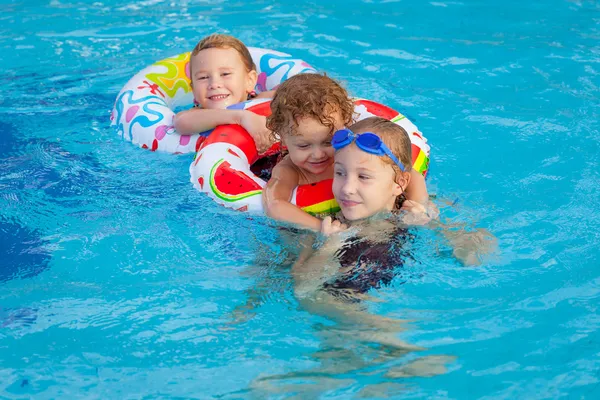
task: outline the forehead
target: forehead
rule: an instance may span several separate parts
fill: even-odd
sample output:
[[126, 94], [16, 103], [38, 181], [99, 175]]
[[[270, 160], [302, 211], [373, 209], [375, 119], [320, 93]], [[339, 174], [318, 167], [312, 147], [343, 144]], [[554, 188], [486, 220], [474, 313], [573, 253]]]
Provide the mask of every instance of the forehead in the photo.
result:
[[194, 70], [202, 68], [209, 68], [232, 67], [243, 66], [243, 61], [241, 56], [238, 51], [232, 48], [210, 48], [199, 51], [199, 53], [192, 57], [193, 61], [192, 65]]
[[341, 115], [337, 114], [333, 115], [333, 132], [332, 127], [322, 124], [321, 121], [313, 117], [299, 117], [296, 122], [290, 121], [290, 132], [300, 136], [310, 136], [314, 135], [331, 137], [335, 131], [344, 127]]
[[297, 126], [292, 127], [294, 133], [298, 136], [309, 137], [307, 136], [316, 137], [328, 137], [332, 135], [331, 128], [323, 124], [318, 120], [314, 118], [310, 117], [302, 117], [297, 120]]
[[385, 169], [388, 167], [393, 170], [390, 166], [382, 161], [382, 157], [365, 152], [361, 150], [353, 143], [335, 152], [334, 157], [335, 163], [343, 166], [344, 168], [349, 170], [354, 169], [367, 169], [375, 171]]

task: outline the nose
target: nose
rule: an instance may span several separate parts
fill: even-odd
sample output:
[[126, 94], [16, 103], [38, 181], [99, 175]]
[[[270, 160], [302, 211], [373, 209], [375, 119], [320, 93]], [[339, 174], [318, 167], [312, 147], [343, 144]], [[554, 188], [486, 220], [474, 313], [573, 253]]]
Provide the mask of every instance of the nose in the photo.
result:
[[347, 176], [346, 176], [342, 184], [341, 190], [343, 195], [351, 195], [355, 193], [356, 191], [356, 180], [351, 177]]
[[326, 158], [326, 154], [324, 150], [319, 146], [315, 146], [313, 149], [312, 155], [313, 159], [318, 160], [322, 160], [320, 159]]
[[212, 89], [218, 88], [221, 87], [221, 80], [220, 76], [216, 75], [217, 76], [210, 76], [209, 79], [209, 88]]

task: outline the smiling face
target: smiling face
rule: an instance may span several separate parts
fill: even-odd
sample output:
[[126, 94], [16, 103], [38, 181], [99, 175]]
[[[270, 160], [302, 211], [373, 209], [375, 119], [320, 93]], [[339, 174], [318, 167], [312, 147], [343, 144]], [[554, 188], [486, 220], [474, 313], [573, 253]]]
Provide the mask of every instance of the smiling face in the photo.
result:
[[395, 182], [396, 174], [390, 164], [384, 163], [381, 156], [372, 155], [361, 150], [353, 143], [335, 152], [333, 192], [345, 218], [351, 221], [367, 218], [383, 211], [393, 211], [397, 196], [402, 194], [406, 185]]
[[191, 71], [192, 89], [195, 99], [203, 109], [224, 109], [230, 105], [246, 101], [249, 93], [254, 89], [257, 78], [257, 71], [248, 71], [238, 51], [232, 48], [208, 48], [198, 52], [191, 60]]
[[[331, 145], [331, 139], [332, 135], [331, 128], [323, 124], [315, 118], [305, 117], [298, 119], [297, 126], [292, 133], [283, 134], [283, 140], [288, 149], [289, 156], [294, 165], [307, 172], [316, 176], [326, 173], [330, 168], [333, 162], [333, 157], [334, 151]], [[334, 129], [341, 129], [344, 125], [339, 115], [334, 115]], [[320, 177], [325, 180], [328, 177]]]

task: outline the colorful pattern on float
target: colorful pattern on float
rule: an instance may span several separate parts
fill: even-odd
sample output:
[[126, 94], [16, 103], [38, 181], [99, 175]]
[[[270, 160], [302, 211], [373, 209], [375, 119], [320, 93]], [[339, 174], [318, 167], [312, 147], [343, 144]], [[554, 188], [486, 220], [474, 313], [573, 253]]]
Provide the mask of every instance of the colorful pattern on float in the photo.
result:
[[[177, 154], [184, 153], [197, 152], [210, 131], [192, 135], [179, 135], [174, 128], [173, 123], [176, 107], [188, 108], [193, 106], [193, 97], [190, 86], [189, 67], [190, 53], [185, 53], [156, 62], [131, 78], [118, 95], [111, 114], [111, 125], [115, 126], [118, 134], [126, 140], [152, 151], [163, 151]], [[258, 81], [255, 90], [260, 92], [274, 89], [287, 78], [300, 73], [317, 72], [305, 62], [287, 54], [271, 50], [256, 48], [248, 48], [257, 67]], [[244, 106], [232, 106], [236, 108], [243, 108]]]
[[427, 140], [413, 123], [400, 113], [387, 106], [369, 100], [361, 99], [355, 99], [355, 110], [359, 115], [358, 120], [373, 116], [379, 116], [387, 119], [395, 123], [405, 129], [409, 136], [411, 141], [411, 148], [413, 164], [413, 168], [417, 171], [426, 176], [428, 171], [429, 165], [430, 146], [427, 144]]
[[[191, 181], [197, 190], [207, 194], [217, 203], [236, 210], [263, 213], [261, 192], [267, 183], [251, 172], [251, 167], [259, 158], [254, 142], [248, 133], [240, 125], [224, 125], [216, 128], [204, 141], [190, 167]], [[426, 139], [414, 124], [401, 114], [387, 106], [366, 99], [356, 99], [355, 110], [359, 120], [372, 116], [378, 116], [388, 119], [404, 128], [409, 134], [412, 145], [413, 166], [417, 170], [426, 176], [429, 163], [430, 148]], [[332, 192], [332, 180], [326, 180], [315, 184], [298, 186], [293, 192], [291, 202], [310, 214], [317, 215], [326, 215], [340, 211]], [[269, 100], [261, 99], [244, 103], [243, 107], [260, 115], [268, 116], [270, 112]], [[277, 143], [270, 149], [271, 153], [279, 150]]]
[[[241, 171], [236, 171], [231, 168], [231, 164], [227, 161], [221, 158], [213, 167], [210, 172], [210, 187], [213, 193], [219, 198], [227, 202], [233, 202], [242, 200], [262, 193], [262, 187], [258, 184], [250, 179], [250, 177]], [[230, 190], [220, 190], [219, 187], [224, 185], [217, 182], [219, 178], [227, 180], [227, 187]], [[234, 183], [231, 182], [234, 179]]]

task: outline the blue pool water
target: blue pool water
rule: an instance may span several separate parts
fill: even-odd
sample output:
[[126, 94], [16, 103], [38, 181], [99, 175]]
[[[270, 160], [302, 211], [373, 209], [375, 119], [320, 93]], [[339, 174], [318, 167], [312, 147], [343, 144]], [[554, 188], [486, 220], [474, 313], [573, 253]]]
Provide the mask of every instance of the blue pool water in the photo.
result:
[[[5, 2], [0, 5], [0, 61], [3, 66], [0, 131], [0, 398], [465, 398], [592, 399], [600, 397], [600, 221], [599, 168], [600, 5], [589, 1], [360, 1], [228, 2], [213, 0], [200, 2], [152, 0], [79, 2], [55, 1]], [[232, 33], [248, 44], [292, 53], [343, 81], [354, 95], [381, 101], [405, 113], [428, 138], [433, 151], [428, 185], [439, 201], [458, 199], [456, 206], [441, 213], [447, 223], [469, 223], [492, 231], [499, 239], [499, 252], [478, 268], [461, 268], [442, 238], [420, 230], [412, 258], [396, 282], [372, 293], [374, 300], [365, 303], [371, 315], [400, 320], [395, 337], [413, 347], [400, 350], [355, 339], [358, 327], [339, 325], [298, 305], [293, 293], [288, 251], [271, 224], [220, 208], [194, 190], [188, 176], [190, 157], [153, 153], [123, 142], [109, 126], [109, 114], [117, 92], [133, 74], [156, 60], [190, 50], [199, 38], [216, 30]]]

